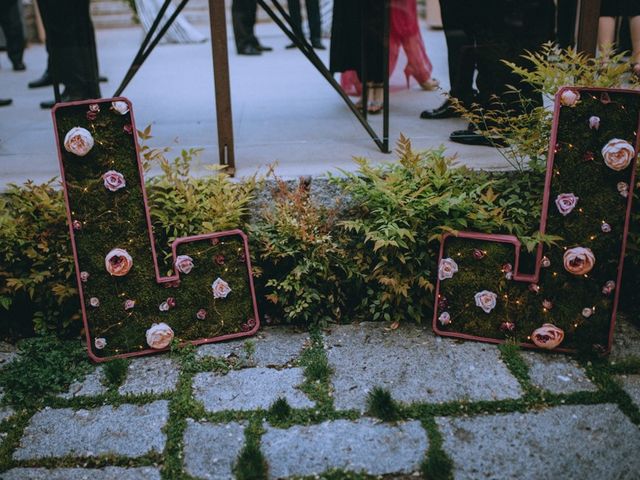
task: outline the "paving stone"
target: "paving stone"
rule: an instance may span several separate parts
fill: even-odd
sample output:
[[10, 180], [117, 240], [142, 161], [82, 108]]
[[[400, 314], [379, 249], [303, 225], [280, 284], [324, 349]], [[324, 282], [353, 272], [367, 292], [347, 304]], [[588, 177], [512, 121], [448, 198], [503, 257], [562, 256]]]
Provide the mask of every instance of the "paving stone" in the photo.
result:
[[616, 377], [620, 382], [622, 387], [625, 391], [631, 398], [636, 405], [640, 408], [640, 375], [625, 375]]
[[338, 420], [310, 426], [295, 426], [285, 430], [268, 427], [262, 438], [262, 450], [269, 466], [269, 474], [271, 478], [316, 475], [331, 469], [339, 469], [355, 472], [366, 472], [373, 475], [396, 473], [410, 473], [418, 470], [428, 448], [427, 435], [418, 421], [395, 424], [384, 424], [368, 418], [363, 418], [356, 421]]
[[276, 400], [280, 397], [284, 397], [292, 408], [310, 408], [315, 405], [296, 387], [303, 382], [303, 370], [299, 368], [294, 368], [278, 370], [259, 367], [247, 369], [231, 371], [224, 375], [213, 373], [200, 373], [194, 376], [193, 383], [194, 397], [203, 403], [206, 410], [212, 412], [227, 410], [253, 410], [262, 408], [267, 409]]
[[636, 455], [640, 447], [640, 430], [613, 404], [564, 406], [531, 413], [516, 413], [458, 418], [437, 418], [436, 422], [443, 436], [445, 451], [454, 461], [454, 477], [458, 480], [485, 478], [531, 480], [560, 479], [637, 480], [640, 469], [640, 456]]
[[188, 418], [187, 426], [184, 436], [184, 463], [186, 473], [193, 477], [211, 480], [223, 480], [233, 478], [232, 469], [245, 443], [244, 426], [238, 423], [221, 424], [201, 423]]
[[579, 366], [575, 360], [567, 356], [555, 354], [548, 354], [526, 351], [520, 353], [529, 367], [529, 374], [532, 383], [537, 386], [553, 393], [562, 394], [566, 394], [581, 391], [594, 391], [598, 388], [591, 383], [584, 370]]
[[87, 375], [82, 381], [78, 381], [71, 384], [67, 392], [63, 393], [57, 396], [66, 399], [70, 399], [78, 397], [83, 397], [100, 395], [106, 393], [107, 389], [102, 382], [104, 379], [104, 372], [102, 367], [97, 367], [94, 371]]
[[108, 454], [113, 454], [128, 457], [137, 457], [154, 451], [159, 453], [163, 451], [167, 436], [162, 431], [169, 417], [168, 401], [157, 401], [149, 404], [141, 405], [124, 404], [118, 407], [106, 406], [90, 410], [54, 409], [46, 408], [33, 416], [26, 428], [19, 447], [13, 454], [14, 460], [19, 460], [70, 455], [81, 457], [89, 457]]
[[160, 480], [160, 470], [150, 467], [131, 468], [111, 467], [106, 467], [99, 469], [71, 468], [43, 469], [45, 468], [16, 468], [3, 473], [1, 477], [4, 480]]
[[474, 342], [459, 342], [437, 337], [429, 330], [413, 326], [403, 326], [393, 331], [385, 330], [385, 323], [363, 323], [362, 324], [335, 327], [331, 333], [325, 336], [325, 346], [330, 364], [334, 371], [333, 381], [335, 406], [339, 409], [365, 409], [368, 392], [377, 386], [387, 389], [396, 400], [407, 403], [418, 402], [440, 402], [466, 400], [494, 400], [520, 397], [522, 393], [520, 386], [500, 359], [496, 346]]
[[13, 361], [18, 357], [17, 349], [14, 345], [4, 342], [0, 342], [0, 368], [2, 368]]
[[625, 359], [633, 356], [640, 358], [640, 330], [622, 316], [618, 316], [614, 331], [614, 337], [610, 360], [615, 361]]
[[179, 373], [179, 369], [175, 361], [167, 357], [155, 356], [135, 359], [129, 363], [126, 379], [123, 384], [118, 390], [121, 395], [128, 394], [132, 394], [137, 395], [145, 393], [160, 394], [175, 390], [178, 381]]
[[245, 343], [249, 341], [254, 343], [254, 351], [249, 360], [257, 366], [267, 367], [272, 366], [282, 366], [290, 363], [298, 357], [309, 340], [309, 333], [298, 333], [287, 327], [270, 327], [259, 331], [256, 336], [240, 341], [207, 344], [200, 347], [197, 352], [197, 357], [218, 357], [227, 358], [234, 356], [246, 359], [246, 352]]

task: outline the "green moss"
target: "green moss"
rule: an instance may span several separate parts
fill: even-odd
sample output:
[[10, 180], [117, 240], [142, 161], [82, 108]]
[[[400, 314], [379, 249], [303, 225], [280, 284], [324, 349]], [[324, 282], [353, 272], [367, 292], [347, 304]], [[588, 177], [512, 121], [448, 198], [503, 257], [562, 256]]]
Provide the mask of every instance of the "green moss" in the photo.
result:
[[[92, 132], [96, 145], [84, 158], [62, 151], [66, 185], [72, 218], [83, 223], [81, 230], [74, 232], [80, 270], [89, 272], [89, 279], [83, 286], [83, 296], [91, 338], [103, 337], [107, 340], [106, 348], [93, 352], [102, 357], [139, 351], [147, 348], [145, 333], [152, 323], [167, 322], [180, 340], [193, 340], [243, 332], [248, 320], [254, 317], [247, 264], [244, 257], [244, 241], [239, 235], [230, 235], [213, 240], [207, 239], [180, 245], [177, 254], [192, 256], [195, 266], [191, 273], [181, 275], [180, 288], [170, 288], [157, 282], [143, 201], [134, 137], [124, 132], [123, 127], [131, 122], [129, 115], [121, 116], [110, 110], [109, 102], [101, 102], [97, 120], [91, 122], [86, 119], [87, 106], [70, 107], [56, 111], [59, 138], [62, 144], [65, 135], [73, 126], [81, 126]], [[113, 277], [106, 272], [104, 264], [106, 254], [113, 248], [124, 248], [133, 258], [133, 269], [124, 277]], [[127, 187], [112, 193], [103, 186], [102, 175], [108, 170], [115, 170], [123, 174]], [[232, 291], [225, 299], [213, 299], [211, 284], [218, 276], [228, 282]], [[169, 297], [175, 298], [176, 307], [167, 312], [159, 312], [159, 305]], [[124, 303], [128, 299], [136, 300], [135, 308], [125, 311]], [[91, 297], [99, 298], [100, 306], [94, 309], [88, 305]], [[206, 319], [198, 320], [195, 315], [201, 308], [207, 311]], [[172, 273], [160, 270], [160, 276]]]
[[279, 397], [271, 406], [269, 409], [269, 416], [273, 421], [278, 422], [286, 421], [291, 414], [292, 410], [287, 401], [285, 397]]
[[367, 398], [367, 413], [384, 421], [389, 422], [397, 421], [400, 417], [400, 411], [398, 404], [394, 400], [390, 392], [380, 387], [375, 387], [369, 394]]

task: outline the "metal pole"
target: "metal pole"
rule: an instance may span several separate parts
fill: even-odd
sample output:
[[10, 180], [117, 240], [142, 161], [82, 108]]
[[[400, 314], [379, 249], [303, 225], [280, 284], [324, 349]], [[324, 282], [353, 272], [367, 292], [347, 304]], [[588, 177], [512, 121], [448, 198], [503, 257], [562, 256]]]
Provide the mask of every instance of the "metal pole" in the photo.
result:
[[591, 56], [595, 56], [597, 48], [597, 35], [601, 0], [580, 0], [579, 5], [578, 16], [577, 37], [576, 46], [577, 50]]
[[218, 142], [220, 164], [227, 167], [226, 172], [233, 176], [235, 172], [235, 164], [233, 130], [230, 87], [225, 6], [224, 0], [209, 0], [209, 9], [212, 49], [212, 53], [216, 107]]

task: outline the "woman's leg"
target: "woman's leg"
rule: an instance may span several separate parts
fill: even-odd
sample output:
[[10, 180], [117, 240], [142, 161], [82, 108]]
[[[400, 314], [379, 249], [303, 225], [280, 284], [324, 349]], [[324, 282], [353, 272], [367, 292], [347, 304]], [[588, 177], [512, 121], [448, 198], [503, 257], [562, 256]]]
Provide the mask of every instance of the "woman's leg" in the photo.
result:
[[615, 40], [615, 33], [616, 21], [615, 17], [602, 16], [599, 17], [598, 40], [598, 47], [601, 52], [612, 48]]

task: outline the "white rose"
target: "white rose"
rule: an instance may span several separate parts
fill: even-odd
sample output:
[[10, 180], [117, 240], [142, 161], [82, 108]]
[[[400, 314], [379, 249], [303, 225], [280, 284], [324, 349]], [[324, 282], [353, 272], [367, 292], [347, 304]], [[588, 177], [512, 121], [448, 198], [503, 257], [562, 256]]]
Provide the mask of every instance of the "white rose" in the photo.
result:
[[81, 127], [73, 127], [66, 135], [64, 139], [64, 146], [65, 150], [76, 155], [81, 157], [87, 155], [94, 145], [94, 139], [89, 131]]
[[176, 259], [175, 264], [175, 268], [181, 273], [186, 274], [190, 273], [194, 265], [193, 260], [190, 256], [186, 255], [179, 255]]
[[449, 325], [451, 322], [450, 314], [447, 312], [442, 312], [439, 317], [438, 319], [441, 324], [444, 325]]
[[438, 276], [439, 280], [449, 279], [453, 277], [454, 273], [458, 272], [458, 267], [456, 263], [453, 259], [449, 258], [445, 258], [440, 261], [438, 272]]
[[217, 278], [212, 285], [212, 289], [214, 298], [225, 298], [231, 292], [231, 288], [229, 287], [228, 283], [221, 279], [222, 278]]
[[166, 323], [162, 322], [158, 324], [154, 323], [146, 332], [146, 341], [149, 346], [154, 349], [161, 349], [169, 346], [174, 337], [174, 332]]
[[605, 164], [610, 168], [616, 171], [620, 171], [628, 167], [635, 156], [635, 151], [632, 145], [624, 140], [614, 138], [607, 143], [602, 149], [602, 154]]
[[114, 170], [109, 170], [102, 175], [104, 187], [110, 191], [114, 192], [122, 188], [126, 187], [126, 182], [124, 177], [121, 173]]
[[123, 101], [114, 101], [113, 103], [112, 101], [112, 109], [121, 115], [124, 115], [129, 112], [129, 107], [127, 103]]
[[476, 306], [480, 307], [485, 313], [489, 313], [495, 308], [497, 301], [497, 295], [494, 293], [486, 290], [482, 290], [474, 295], [475, 301]]
[[105, 338], [99, 337], [100, 338], [95, 338], [94, 343], [96, 349], [101, 350], [105, 348], [107, 344], [107, 342]]

